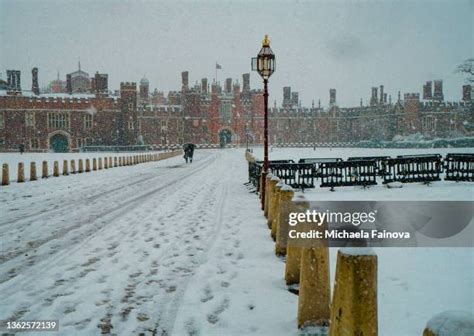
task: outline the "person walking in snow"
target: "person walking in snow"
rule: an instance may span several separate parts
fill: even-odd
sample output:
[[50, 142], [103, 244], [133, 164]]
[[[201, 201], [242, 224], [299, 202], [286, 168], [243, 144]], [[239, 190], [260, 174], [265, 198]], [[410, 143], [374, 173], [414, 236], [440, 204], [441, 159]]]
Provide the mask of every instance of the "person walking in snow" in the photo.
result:
[[186, 163], [188, 163], [188, 159], [190, 163], [192, 163], [195, 146], [195, 145], [191, 143], [188, 143], [183, 146], [184, 152], [184, 158], [186, 161]]

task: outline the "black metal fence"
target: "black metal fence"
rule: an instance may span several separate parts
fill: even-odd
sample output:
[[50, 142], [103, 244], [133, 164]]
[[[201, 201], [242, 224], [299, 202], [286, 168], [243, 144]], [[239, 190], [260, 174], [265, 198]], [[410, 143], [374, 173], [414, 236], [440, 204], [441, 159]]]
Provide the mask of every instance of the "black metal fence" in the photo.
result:
[[378, 176], [384, 176], [385, 171], [385, 166], [384, 164], [386, 160], [390, 158], [389, 156], [370, 156], [366, 157], [349, 157], [347, 161], [353, 161], [368, 160], [372, 160], [376, 162], [376, 172]]
[[366, 187], [377, 184], [376, 178], [377, 168], [376, 161], [372, 160], [357, 160], [352, 161], [328, 162], [320, 164], [321, 174], [321, 187], [329, 187], [334, 191], [334, 187], [345, 186], [362, 186]]
[[315, 166], [309, 163], [277, 163], [270, 166], [270, 168], [272, 173], [280, 178], [286, 184], [299, 189], [315, 188], [314, 181], [315, 176], [314, 172]]
[[461, 181], [474, 182], [474, 154], [469, 154], [453, 153], [447, 155], [444, 161], [445, 176], [445, 180], [456, 181]]
[[[287, 184], [297, 189], [316, 188], [316, 180], [320, 179], [320, 187], [329, 187], [333, 191], [335, 187], [354, 186], [362, 186], [366, 187], [377, 184], [377, 179], [381, 177], [383, 185], [394, 182], [409, 183], [429, 183], [442, 180], [442, 172], [446, 173], [443, 180], [456, 181], [474, 182], [474, 154], [468, 153], [450, 153], [443, 159], [441, 155], [437, 154], [407, 155], [392, 158], [387, 156], [351, 157], [345, 162], [340, 158], [304, 158], [295, 163], [291, 160], [275, 160], [269, 162], [269, 170]], [[263, 161], [249, 162], [249, 182], [258, 187]]]
[[442, 156], [438, 154], [433, 154], [431, 155], [411, 155], [399, 156], [396, 158], [389, 158], [384, 162], [385, 167], [383, 179], [383, 184], [394, 182], [410, 183], [419, 182], [428, 184], [432, 182], [441, 180], [440, 175], [442, 172]]

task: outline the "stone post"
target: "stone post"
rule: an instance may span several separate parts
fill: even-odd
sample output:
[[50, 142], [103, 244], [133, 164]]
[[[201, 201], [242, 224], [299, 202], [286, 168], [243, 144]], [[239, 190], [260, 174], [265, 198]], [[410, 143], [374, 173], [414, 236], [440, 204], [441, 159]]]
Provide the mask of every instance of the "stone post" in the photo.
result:
[[337, 260], [335, 285], [331, 310], [330, 336], [349, 335], [355, 335], [374, 336], [378, 335], [377, 306], [377, 257], [370, 248], [343, 248], [338, 251]]
[[10, 184], [9, 173], [9, 168], [8, 164], [3, 164], [2, 167], [2, 185], [8, 185]]
[[294, 193], [293, 188], [285, 184], [280, 191], [280, 201], [278, 206], [278, 210], [276, 220], [276, 237], [275, 252], [277, 256], [285, 256], [287, 252], [287, 247], [289, 227], [289, 213], [291, 212], [292, 204], [291, 204]]
[[[271, 236], [274, 241], [276, 241], [276, 218], [279, 211], [279, 205], [278, 205], [280, 194], [281, 187], [285, 184], [277, 178], [278, 179], [273, 188], [272, 196], [270, 200], [269, 209], [268, 219], [267, 222], [271, 230]], [[276, 177], [275, 175], [274, 178]]]
[[68, 160], [63, 160], [63, 175], [65, 176], [69, 175], [68, 166]]
[[330, 318], [330, 288], [329, 249], [326, 243], [326, 246], [303, 248], [301, 254], [301, 264], [298, 309], [298, 328], [306, 326], [328, 326]]
[[18, 164], [17, 181], [18, 183], [22, 183], [25, 182], [24, 170], [24, 166], [23, 162], [19, 162]]
[[[298, 246], [294, 241], [288, 240], [287, 247], [287, 251], [285, 269], [285, 279], [287, 285], [292, 285], [300, 283], [301, 253], [302, 247]], [[304, 212], [309, 209], [309, 204], [306, 200], [303, 195], [296, 194], [293, 198], [290, 212]]]
[[59, 175], [59, 165], [58, 161], [54, 161], [53, 168], [53, 175], [54, 177], [58, 177]]
[[78, 162], [78, 173], [83, 173], [84, 171], [83, 163], [83, 159], [79, 159]]
[[47, 161], [43, 161], [42, 164], [42, 178], [47, 178], [49, 177], [48, 170], [48, 163]]
[[37, 178], [36, 163], [34, 162], [30, 162], [30, 181], [34, 181], [38, 179]]
[[[270, 200], [271, 196], [270, 194], [271, 190], [270, 186], [270, 182], [273, 177], [273, 174], [269, 172], [268, 174], [267, 172], [265, 183], [265, 199], [264, 206], [263, 211], [264, 209], [264, 214], [267, 219], [268, 220], [268, 213]], [[268, 221], [267, 222], [268, 225]]]

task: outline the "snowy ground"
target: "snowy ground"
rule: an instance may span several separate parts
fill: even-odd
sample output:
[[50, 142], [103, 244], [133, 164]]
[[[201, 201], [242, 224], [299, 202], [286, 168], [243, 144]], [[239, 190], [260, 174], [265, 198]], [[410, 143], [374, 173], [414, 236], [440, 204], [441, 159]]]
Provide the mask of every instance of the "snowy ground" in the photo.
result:
[[[223, 150], [197, 150], [194, 164], [184, 164], [181, 157], [138, 165], [22, 184], [14, 184], [0, 189], [0, 319], [59, 319], [61, 335], [94, 335], [101, 332], [122, 335], [150, 334], [169, 335], [296, 335], [297, 296], [286, 291], [283, 277], [285, 264], [273, 254], [274, 247], [256, 195], [249, 192], [243, 184], [247, 179], [247, 166], [242, 149]], [[474, 259], [472, 249], [387, 249], [379, 251], [379, 330], [381, 335], [421, 335], [424, 325], [434, 314], [450, 309], [473, 311]], [[336, 250], [331, 250], [331, 267], [334, 274]]]

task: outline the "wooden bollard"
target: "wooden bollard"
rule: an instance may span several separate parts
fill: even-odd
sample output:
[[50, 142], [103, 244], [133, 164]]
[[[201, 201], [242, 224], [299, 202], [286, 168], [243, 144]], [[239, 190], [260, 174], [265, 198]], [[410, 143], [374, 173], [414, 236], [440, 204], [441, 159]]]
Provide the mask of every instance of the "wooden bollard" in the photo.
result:
[[331, 307], [331, 318], [329, 336], [347, 335], [355, 335], [374, 336], [378, 334], [377, 308], [377, 257], [370, 248], [346, 248], [338, 250], [335, 282], [333, 300]]
[[287, 248], [289, 227], [289, 213], [291, 212], [292, 206], [291, 202], [294, 195], [293, 188], [287, 185], [283, 185], [285, 186], [281, 187], [278, 207], [276, 216], [276, 233], [275, 254], [278, 256], [285, 256], [287, 252]]
[[[272, 173], [268, 173], [265, 178], [265, 199], [263, 205], [264, 216], [268, 219], [268, 212], [270, 195], [270, 182], [273, 175]], [[263, 182], [263, 178], [262, 176], [262, 180]]]
[[109, 167], [108, 162], [108, 161], [107, 157], [104, 157], [104, 169], [108, 169], [108, 165]]
[[98, 169], [101, 170], [102, 170], [103, 167], [102, 162], [102, 158], [99, 157], [98, 160]]
[[54, 177], [58, 177], [59, 175], [59, 165], [58, 161], [54, 161], [53, 166], [53, 175]]
[[64, 176], [69, 175], [68, 164], [68, 160], [63, 160], [63, 174]]
[[30, 179], [28, 180], [32, 181], [36, 181], [37, 179], [36, 163], [34, 162], [30, 162]]
[[97, 169], [97, 159], [95, 158], [93, 158], [92, 169], [94, 171], [98, 170]]
[[[301, 263], [298, 306], [298, 328], [306, 326], [328, 326], [330, 318], [330, 288], [329, 249], [326, 243], [325, 246], [306, 248], [302, 248], [301, 257]], [[349, 334], [352, 335], [359, 335], [357, 334]]]
[[83, 173], [84, 171], [83, 163], [83, 159], [79, 159], [78, 162], [78, 173]]
[[268, 225], [270, 226], [271, 232], [271, 236], [274, 241], [276, 241], [276, 224], [275, 219], [279, 209], [278, 206], [279, 199], [280, 195], [279, 195], [281, 188], [284, 184], [279, 182], [281, 182], [279, 178], [278, 179], [277, 183], [273, 186], [272, 198], [271, 196], [269, 207]]
[[113, 157], [115, 158], [112, 160], [114, 160], [113, 167], [117, 167], [117, 160], [118, 162], [117, 157]]
[[2, 185], [8, 185], [10, 184], [9, 173], [9, 168], [8, 164], [3, 164], [2, 167]]
[[451, 335], [461, 336], [474, 335], [474, 319], [472, 312], [466, 311], [461, 311], [453, 310], [451, 311], [447, 311], [437, 314], [430, 319], [427, 324], [423, 332], [423, 336], [453, 336]]
[[17, 181], [18, 183], [22, 183], [25, 182], [24, 167], [24, 166], [23, 162], [19, 162], [18, 165], [17, 177]]
[[73, 158], [71, 161], [70, 159], [71, 173], [71, 174], [75, 174], [76, 172], [76, 168], [75, 161]]
[[119, 157], [118, 162], [118, 166], [121, 167], [122, 165], [122, 157]]
[[48, 163], [47, 161], [43, 161], [42, 164], [42, 178], [47, 178], [49, 177], [48, 168]]
[[[297, 246], [290, 241], [288, 241], [285, 268], [285, 280], [287, 285], [291, 285], [298, 284], [300, 280], [301, 257], [301, 253], [302, 247]], [[291, 206], [289, 212], [305, 212], [309, 208], [309, 204], [302, 195], [298, 195], [293, 198]]]
[[89, 172], [91, 171], [90, 166], [90, 159], [86, 159], [85, 162], [85, 172]]
[[113, 167], [113, 161], [112, 157], [109, 157], [108, 167], [111, 168]]

